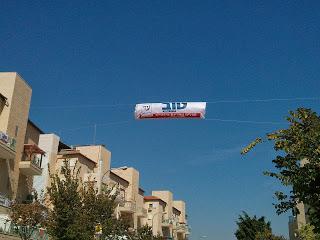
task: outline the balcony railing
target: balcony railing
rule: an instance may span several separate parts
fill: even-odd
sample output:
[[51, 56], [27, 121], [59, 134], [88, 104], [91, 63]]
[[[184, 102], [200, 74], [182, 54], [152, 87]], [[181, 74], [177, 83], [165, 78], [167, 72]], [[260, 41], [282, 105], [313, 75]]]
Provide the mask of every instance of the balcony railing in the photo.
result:
[[42, 158], [35, 155], [36, 156], [32, 156], [31, 160], [26, 159], [22, 159], [19, 164], [20, 164], [20, 170], [23, 174], [28, 175], [41, 175], [42, 173], [42, 167], [41, 169], [42, 162]]
[[123, 201], [125, 202], [121, 202], [119, 205], [121, 211], [128, 212], [135, 212], [136, 210], [136, 206], [134, 202], [130, 201]]
[[41, 168], [42, 162], [42, 158], [37, 156], [34, 156], [31, 161], [31, 162], [34, 166], [39, 168], [40, 170]]
[[18, 238], [22, 232], [26, 232], [30, 233], [31, 237], [30, 239], [35, 239], [48, 240], [49, 238], [46, 229], [33, 227], [29, 227], [25, 226], [26, 227], [16, 225], [9, 219], [0, 217], [0, 234], [2, 233], [4, 234], [13, 236]]
[[142, 207], [138, 207], [137, 210], [138, 216], [143, 217], [147, 217], [147, 213], [148, 213], [147, 209], [146, 209]]
[[115, 202], [120, 203], [121, 206], [121, 203], [125, 202], [125, 197], [124, 196], [119, 194], [120, 193], [115, 193], [117, 194], [115, 198]]
[[169, 225], [173, 224], [173, 220], [171, 219], [162, 219], [162, 224], [165, 225]]
[[9, 208], [11, 204], [10, 198], [9, 200], [6, 196], [5, 196], [1, 194], [0, 195], [0, 206], [6, 207]]
[[0, 141], [7, 146], [12, 150], [15, 151], [16, 149], [16, 140], [5, 133], [1, 131], [0, 132]]
[[187, 225], [184, 223], [178, 223], [177, 221], [175, 228], [177, 232], [186, 232], [187, 230]]
[[24, 175], [41, 175], [42, 173], [42, 158], [45, 153], [45, 152], [36, 145], [34, 144], [25, 144], [24, 147], [24, 153], [21, 160], [19, 164], [20, 170]]
[[146, 217], [147, 213], [147, 209], [143, 208], [142, 207], [142, 211], [141, 211], [143, 215], [145, 215]]

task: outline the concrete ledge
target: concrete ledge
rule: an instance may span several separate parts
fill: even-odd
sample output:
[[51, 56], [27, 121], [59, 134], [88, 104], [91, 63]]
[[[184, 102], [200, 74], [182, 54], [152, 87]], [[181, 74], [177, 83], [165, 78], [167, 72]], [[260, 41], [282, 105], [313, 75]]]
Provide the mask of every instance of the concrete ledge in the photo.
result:
[[0, 234], [0, 240], [20, 240], [20, 238], [15, 236], [5, 234], [1, 233]]

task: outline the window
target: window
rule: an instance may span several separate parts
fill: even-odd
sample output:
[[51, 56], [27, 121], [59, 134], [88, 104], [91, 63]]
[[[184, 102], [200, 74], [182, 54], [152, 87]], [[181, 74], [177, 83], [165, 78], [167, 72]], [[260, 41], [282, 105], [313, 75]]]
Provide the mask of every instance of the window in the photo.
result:
[[15, 131], [15, 137], [19, 136], [18, 135], [18, 132], [19, 128], [16, 124]]
[[71, 158], [69, 161], [69, 165], [70, 167], [74, 167], [76, 165], [77, 159], [78, 158]]

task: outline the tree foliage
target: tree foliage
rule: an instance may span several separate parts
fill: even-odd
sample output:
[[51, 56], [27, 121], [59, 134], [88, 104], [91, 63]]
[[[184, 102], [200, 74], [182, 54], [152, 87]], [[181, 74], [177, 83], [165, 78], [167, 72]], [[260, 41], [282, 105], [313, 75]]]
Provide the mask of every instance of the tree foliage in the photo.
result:
[[271, 226], [270, 222], [266, 222], [264, 217], [257, 218], [257, 216], [251, 217], [245, 212], [243, 212], [243, 215], [239, 215], [238, 221], [236, 223], [238, 227], [237, 231], [235, 233], [236, 238], [239, 240], [256, 240], [257, 235], [266, 231], [271, 232]]
[[271, 231], [266, 229], [265, 231], [257, 233], [255, 240], [287, 240], [282, 236], [277, 236], [273, 234], [272, 233]]
[[[266, 175], [276, 178], [285, 186], [291, 186], [292, 188], [289, 195], [279, 191], [275, 193], [278, 202], [275, 206], [277, 213], [280, 214], [291, 209], [298, 214], [296, 207], [297, 202], [302, 202], [308, 206], [307, 214], [312, 225], [315, 226], [315, 232], [320, 233], [320, 117], [310, 109], [300, 108], [295, 111], [291, 111], [287, 119], [289, 126], [287, 129], [282, 129], [266, 135], [266, 139], [273, 142], [275, 151], [279, 153], [273, 161], [277, 170], [276, 172], [265, 172]], [[242, 154], [246, 154], [259, 143], [263, 140], [258, 137], [254, 142], [242, 150]]]
[[315, 233], [314, 231], [315, 227], [309, 224], [308, 224], [302, 227], [298, 230], [298, 235], [299, 239], [304, 240], [320, 240], [320, 235]]
[[[51, 185], [47, 188], [47, 192], [50, 202], [50, 208], [47, 228], [48, 232], [52, 239], [67, 240], [79, 239], [80, 240], [91, 239], [89, 235], [90, 235], [85, 226], [81, 225], [82, 207], [82, 201], [81, 196], [78, 190], [80, 189], [79, 173], [79, 169], [74, 168], [72, 171], [68, 166], [66, 161], [65, 164], [62, 168], [63, 178], [62, 178], [56, 173], [51, 175]], [[92, 232], [91, 236], [94, 234]]]
[[116, 198], [116, 194], [111, 194], [111, 189], [102, 189], [99, 194], [95, 186], [95, 181], [89, 180], [83, 184], [79, 176], [80, 169], [76, 167], [71, 170], [67, 161], [62, 168], [63, 177], [56, 174], [51, 174], [51, 185], [47, 190], [51, 206], [50, 208], [47, 226], [51, 239], [62, 240], [87, 240], [94, 239], [96, 235], [100, 239], [118, 240], [119, 238], [135, 240], [140, 240], [157, 239], [152, 237], [152, 231], [147, 227], [143, 227], [136, 232], [131, 228], [126, 219], [119, 219], [115, 217]]
[[137, 240], [162, 240], [164, 239], [160, 236], [153, 236], [152, 228], [149, 226], [146, 225], [138, 229], [137, 231], [134, 235], [132, 239]]
[[33, 201], [25, 203], [14, 202], [11, 207], [10, 216], [12, 222], [16, 227], [18, 232], [21, 239], [26, 240], [31, 239], [32, 235], [36, 231], [41, 227], [44, 227], [46, 224], [47, 213], [47, 209], [42, 203], [41, 198], [40, 200], [35, 192]]

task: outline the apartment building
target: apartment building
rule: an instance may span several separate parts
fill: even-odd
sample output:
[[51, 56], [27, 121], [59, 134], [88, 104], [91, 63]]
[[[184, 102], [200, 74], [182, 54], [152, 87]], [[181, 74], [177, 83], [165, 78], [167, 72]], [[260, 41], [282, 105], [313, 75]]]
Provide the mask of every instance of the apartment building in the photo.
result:
[[109, 179], [110, 171], [111, 153], [110, 151], [106, 149], [104, 145], [88, 145], [84, 146], [77, 146], [76, 145], [75, 150], [81, 152], [79, 153], [91, 160], [95, 163], [95, 165], [93, 169], [93, 172], [87, 172], [87, 174], [82, 178], [86, 181], [90, 180], [95, 182], [95, 185], [98, 190], [98, 192], [101, 192], [102, 188], [107, 186], [107, 179]]
[[151, 196], [145, 196], [144, 199], [144, 205], [146, 210], [147, 208], [148, 216], [147, 218], [145, 218], [144, 224], [149, 226], [152, 228], [153, 234], [153, 235], [157, 236], [158, 235], [163, 236], [162, 226], [163, 218], [163, 214], [164, 214], [167, 203], [160, 198], [159, 197]]
[[[309, 223], [309, 220], [307, 214], [307, 206], [303, 203], [301, 202], [296, 205], [296, 206], [299, 212], [299, 213], [294, 216], [290, 216], [289, 219], [288, 228], [289, 226], [289, 236], [290, 240], [298, 240], [297, 235], [297, 231], [302, 227]], [[307, 159], [303, 159], [301, 162], [301, 167], [309, 161]]]
[[117, 213], [121, 218], [126, 219], [132, 228], [136, 229], [142, 225], [142, 218], [146, 213], [143, 209], [143, 191], [140, 190], [139, 185], [139, 172], [135, 169], [131, 167], [127, 168], [123, 168], [113, 169], [112, 173], [126, 180], [129, 184], [124, 190], [124, 201], [120, 202], [117, 209]]
[[111, 158], [111, 152], [102, 145], [91, 145], [71, 147], [61, 142], [60, 137], [52, 133], [45, 133], [35, 124], [29, 120], [29, 112], [32, 90], [30, 86], [17, 73], [11, 72], [7, 73], [0, 73], [0, 217], [8, 218], [10, 200], [15, 199], [26, 202], [33, 199], [31, 194], [34, 190], [41, 193], [46, 191], [46, 187], [51, 185], [49, 173], [57, 173], [61, 176], [63, 166], [66, 161], [70, 168], [79, 167], [80, 171], [79, 176], [84, 182], [93, 180], [99, 193], [105, 187], [113, 188], [117, 196], [117, 200], [116, 217], [127, 219], [132, 228], [136, 229], [146, 224], [152, 227], [154, 235], [159, 234], [168, 238], [173, 237], [180, 240], [185, 240], [187, 235], [186, 226], [187, 226], [185, 205], [184, 201], [174, 201], [172, 192], [166, 191], [153, 191], [151, 196], [144, 196], [145, 192], [140, 186], [139, 180], [140, 176], [139, 171], [132, 167], [110, 168]]
[[24, 180], [19, 178], [22, 174], [25, 176], [29, 176], [34, 173], [32, 167], [31, 160], [32, 154], [28, 155], [26, 151], [29, 153], [35, 150], [31, 147], [25, 147], [24, 143], [26, 135], [31, 97], [32, 91], [30, 86], [17, 73], [11, 72], [6, 73], [0, 73], [0, 137], [0, 213], [5, 217], [8, 213], [8, 208], [10, 203], [10, 199], [15, 199], [18, 195], [22, 197], [23, 194], [18, 194], [18, 186], [19, 182], [24, 182]]
[[148, 216], [143, 223], [153, 228], [153, 235], [158, 235], [162, 236], [166, 239], [174, 239], [183, 240], [187, 239], [189, 234], [186, 216], [185, 202], [180, 200], [174, 201], [172, 192], [168, 191], [152, 191], [152, 196], [144, 196], [144, 205], [148, 212]]
[[28, 201], [32, 201], [33, 183], [34, 177], [37, 176], [42, 175], [43, 168], [42, 163], [43, 157], [45, 156], [46, 152], [38, 146], [40, 135], [44, 133], [40, 128], [35, 125], [32, 121], [28, 120], [24, 143], [24, 148], [21, 160], [19, 164], [20, 171], [19, 178], [17, 194], [16, 199], [23, 201], [27, 200]]
[[120, 176], [116, 174], [112, 171], [110, 171], [109, 179], [107, 182], [108, 186], [111, 190], [111, 194], [117, 194], [116, 197], [115, 202], [116, 200], [117, 205], [115, 213], [117, 218], [120, 218], [120, 203], [121, 205], [124, 201], [125, 203], [127, 189], [129, 186], [130, 182]]
[[163, 236], [168, 238], [172, 236], [173, 234], [173, 228], [174, 224], [173, 217], [173, 196], [172, 192], [168, 191], [152, 191], [152, 196], [158, 197], [159, 198], [165, 202], [166, 204], [164, 211], [162, 215], [162, 234]]
[[176, 221], [176, 225], [174, 229], [175, 233], [177, 239], [180, 240], [186, 239], [189, 234], [186, 211], [186, 205], [184, 201], [180, 200], [174, 200], [173, 203], [174, 208], [175, 208], [180, 211], [180, 215], [179, 215], [177, 220]]
[[42, 171], [41, 175], [38, 175], [34, 176], [33, 183], [33, 187], [38, 194], [42, 194], [46, 192], [46, 187], [49, 186], [50, 179], [49, 168], [50, 165], [52, 170], [54, 165], [57, 158], [58, 152], [63, 149], [69, 149], [71, 148], [61, 142], [60, 141], [60, 137], [54, 134], [46, 134], [44, 133], [39, 135], [39, 142], [38, 146], [44, 151], [47, 153], [42, 157]]
[[300, 213], [295, 216], [290, 216], [289, 219], [288, 228], [289, 226], [289, 236], [290, 240], [298, 240], [297, 235], [297, 231], [302, 227], [309, 223], [309, 220], [307, 214], [307, 207], [302, 203], [298, 203], [297, 206], [296, 206]]

